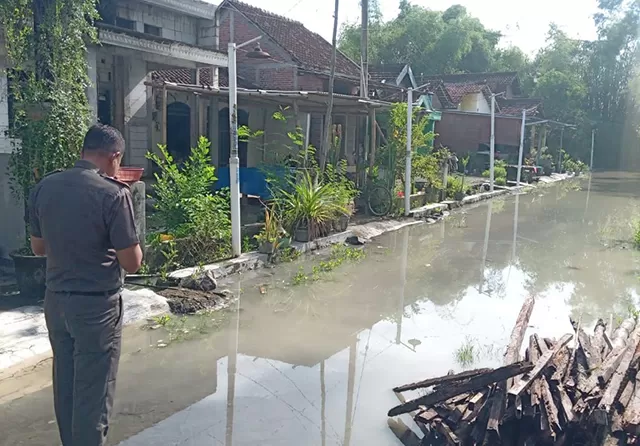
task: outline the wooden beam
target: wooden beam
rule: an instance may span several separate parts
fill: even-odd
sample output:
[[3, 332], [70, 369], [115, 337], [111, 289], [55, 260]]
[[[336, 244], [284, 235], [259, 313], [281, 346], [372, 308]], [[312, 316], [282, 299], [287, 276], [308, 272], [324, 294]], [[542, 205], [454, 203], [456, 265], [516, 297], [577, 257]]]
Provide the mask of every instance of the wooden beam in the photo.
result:
[[463, 382], [449, 385], [435, 392], [400, 405], [393, 408], [388, 412], [388, 416], [394, 416], [413, 411], [422, 405], [429, 406], [446, 400], [461, 393], [468, 392], [478, 391], [491, 384], [519, 375], [530, 372], [534, 368], [533, 364], [526, 362], [520, 362], [496, 369], [491, 372], [480, 375]]
[[482, 368], [484, 369], [479, 369], [467, 371], [456, 374], [448, 375], [436, 378], [432, 378], [425, 380], [401, 386], [397, 387], [392, 390], [395, 392], [402, 392], [407, 391], [439, 385], [451, 383], [474, 377], [492, 371], [490, 368]]
[[574, 335], [566, 334], [555, 344], [554, 348], [546, 352], [538, 361], [530, 373], [527, 373], [519, 379], [511, 389], [509, 389], [508, 394], [514, 397], [523, 395], [522, 394], [541, 373], [543, 370], [560, 350], [570, 342]]

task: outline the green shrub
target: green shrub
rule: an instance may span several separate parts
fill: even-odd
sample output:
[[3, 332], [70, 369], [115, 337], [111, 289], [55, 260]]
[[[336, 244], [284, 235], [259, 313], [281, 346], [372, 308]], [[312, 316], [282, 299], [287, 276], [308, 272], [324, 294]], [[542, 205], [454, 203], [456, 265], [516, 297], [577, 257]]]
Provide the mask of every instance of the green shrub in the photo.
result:
[[153, 187], [156, 196], [155, 209], [155, 217], [160, 226], [160, 234], [155, 237], [156, 243], [151, 245], [162, 248], [163, 244], [170, 242], [175, 245], [175, 254], [172, 259], [173, 266], [191, 266], [221, 259], [230, 256], [231, 223], [230, 218], [230, 202], [226, 192], [211, 193], [215, 180], [215, 168], [211, 165], [209, 152], [210, 142], [201, 136], [196, 147], [192, 148], [189, 158], [181, 165], [177, 164], [164, 146], [159, 146], [161, 156], [151, 153], [146, 156], [159, 167], [159, 173], [155, 174], [156, 182]]
[[462, 192], [466, 195], [471, 188], [468, 184], [464, 184], [464, 180], [462, 176], [448, 176], [447, 183], [447, 198], [454, 198], [457, 192]]
[[[502, 160], [496, 160], [494, 167], [494, 180], [496, 185], [505, 186], [507, 177], [506, 162]], [[490, 178], [490, 170], [486, 169], [482, 174], [483, 178]]]
[[277, 204], [283, 215], [286, 229], [293, 230], [304, 227], [309, 228], [310, 237], [315, 238], [327, 231], [331, 223], [341, 215], [349, 213], [333, 183], [324, 183], [308, 171], [304, 171], [300, 180], [291, 185], [291, 190], [278, 189], [273, 196], [277, 197]]
[[442, 189], [442, 181], [439, 162], [436, 156], [432, 155], [421, 155], [419, 154], [412, 157], [412, 180], [415, 184], [416, 179], [422, 179], [427, 181], [428, 185], [437, 189]]

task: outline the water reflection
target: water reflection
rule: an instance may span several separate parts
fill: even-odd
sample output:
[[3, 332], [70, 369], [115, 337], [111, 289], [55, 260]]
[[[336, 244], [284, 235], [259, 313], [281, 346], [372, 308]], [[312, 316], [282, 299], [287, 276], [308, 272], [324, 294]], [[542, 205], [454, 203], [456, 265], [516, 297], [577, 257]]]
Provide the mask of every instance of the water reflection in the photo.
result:
[[[503, 350], [523, 299], [532, 294], [538, 299], [531, 321], [532, 328], [554, 338], [570, 329], [568, 315], [582, 315], [585, 325], [613, 313], [625, 314], [629, 305], [638, 303], [638, 256], [622, 244], [613, 243], [625, 234], [625, 220], [604, 235], [602, 224], [616, 225], [611, 216], [625, 216], [638, 202], [627, 190], [640, 190], [640, 181], [634, 176], [636, 187], [620, 189], [615, 181], [595, 179], [580, 190], [566, 183], [509, 198], [497, 206], [487, 203], [471, 208], [438, 225], [415, 227], [388, 235], [367, 246], [367, 257], [361, 263], [345, 265], [320, 282], [293, 287], [287, 284], [300, 266], [310, 268], [309, 260], [281, 270], [248, 274], [239, 285], [242, 297], [225, 333], [227, 349], [221, 348], [215, 359], [218, 369], [216, 392], [128, 441], [123, 446], [147, 445], [162, 432], [163, 444], [201, 445], [208, 444], [246, 445], [264, 442], [291, 445], [388, 445], [395, 441], [386, 426], [386, 410], [397, 402], [389, 389], [396, 385], [460, 369], [455, 353], [463, 347], [472, 356], [474, 368], [499, 365]], [[264, 296], [258, 290], [262, 285], [269, 290]]]

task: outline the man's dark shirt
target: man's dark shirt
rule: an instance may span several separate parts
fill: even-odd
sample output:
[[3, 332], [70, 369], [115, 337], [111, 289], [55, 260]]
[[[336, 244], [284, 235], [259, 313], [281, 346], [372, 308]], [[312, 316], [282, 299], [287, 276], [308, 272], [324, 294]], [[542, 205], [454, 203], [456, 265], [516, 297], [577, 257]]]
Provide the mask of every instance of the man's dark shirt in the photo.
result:
[[116, 256], [116, 251], [128, 248], [139, 243], [135, 228], [131, 195], [127, 185], [99, 174], [96, 166], [85, 160], [79, 160], [74, 168], [47, 176], [35, 187], [30, 200], [30, 221], [31, 235], [44, 239], [47, 258], [47, 289], [56, 292], [98, 292], [116, 289], [122, 286], [124, 277]]

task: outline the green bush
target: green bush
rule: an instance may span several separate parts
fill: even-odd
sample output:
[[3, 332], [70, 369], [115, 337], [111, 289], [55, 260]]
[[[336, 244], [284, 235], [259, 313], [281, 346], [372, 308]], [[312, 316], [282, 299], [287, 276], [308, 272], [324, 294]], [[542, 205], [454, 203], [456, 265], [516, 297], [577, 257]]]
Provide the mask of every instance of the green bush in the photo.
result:
[[412, 157], [412, 181], [414, 184], [417, 179], [422, 179], [427, 181], [428, 185], [437, 189], [442, 189], [442, 182], [439, 163], [437, 157], [433, 155], [423, 155], [419, 154]]
[[230, 256], [231, 223], [230, 218], [230, 202], [226, 192], [211, 193], [215, 180], [215, 168], [211, 165], [209, 152], [210, 142], [201, 136], [196, 147], [192, 148], [189, 158], [181, 165], [177, 164], [164, 146], [159, 146], [160, 155], [150, 153], [146, 156], [158, 166], [160, 172], [155, 174], [156, 182], [153, 187], [156, 197], [154, 216], [160, 227], [160, 231], [155, 238], [157, 246], [170, 242], [174, 244], [176, 253], [173, 257], [172, 263], [183, 266], [191, 266], [205, 262], [210, 262]]
[[466, 195], [471, 188], [468, 184], [463, 184], [463, 176], [448, 176], [447, 183], [447, 198], [454, 198], [457, 192], [462, 192]]
[[[494, 167], [494, 180], [496, 185], [505, 186], [507, 177], [506, 162], [501, 160], [496, 160]], [[490, 178], [490, 170], [486, 170], [481, 174], [485, 178]]]

